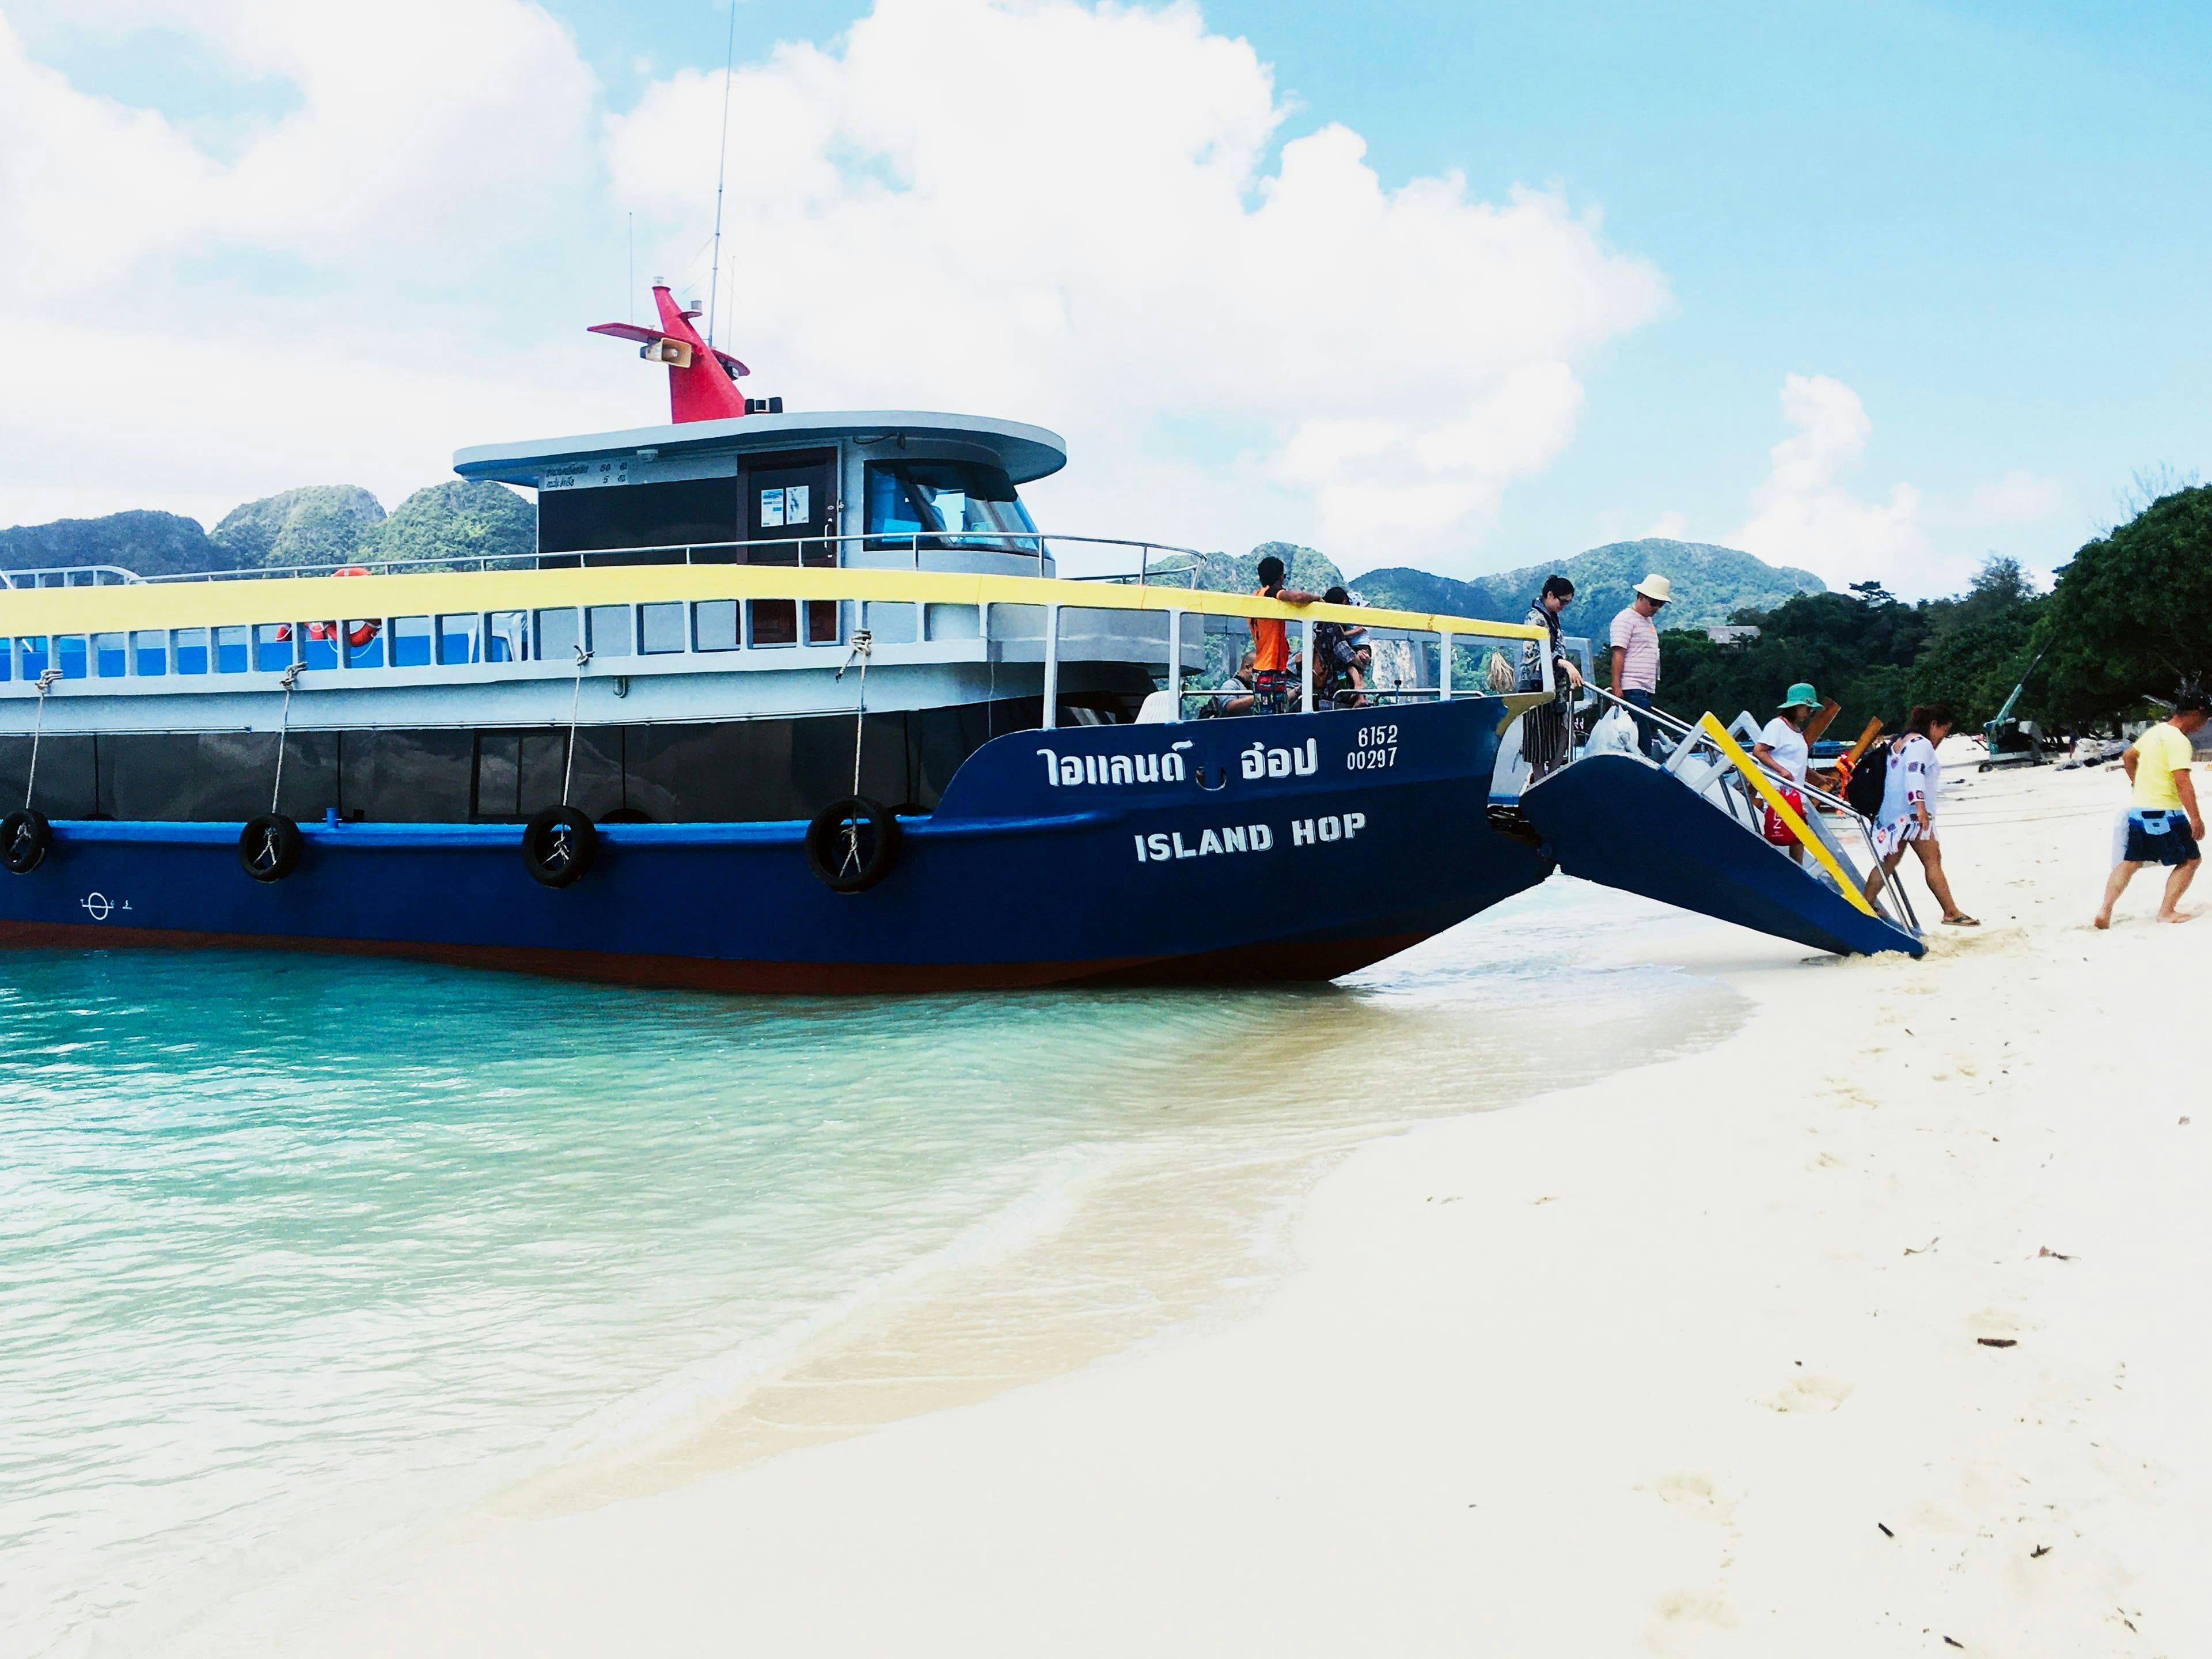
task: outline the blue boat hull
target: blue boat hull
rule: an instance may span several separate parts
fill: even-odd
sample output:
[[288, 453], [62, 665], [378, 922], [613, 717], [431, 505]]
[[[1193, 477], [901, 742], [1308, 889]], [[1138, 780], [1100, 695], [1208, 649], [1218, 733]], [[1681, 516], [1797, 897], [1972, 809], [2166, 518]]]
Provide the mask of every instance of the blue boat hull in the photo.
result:
[[514, 825], [352, 824], [304, 826], [307, 851], [294, 875], [269, 886], [249, 880], [236, 860], [237, 824], [58, 822], [47, 859], [27, 876], [0, 875], [0, 946], [289, 948], [395, 956], [626, 983], [765, 991], [828, 992], [1009, 987], [1054, 983], [1331, 979], [1394, 953], [1544, 879], [1552, 860], [1529, 843], [1492, 829], [1486, 808], [1504, 704], [1487, 697], [1417, 708], [1014, 733], [970, 756], [930, 817], [905, 820], [898, 863], [880, 885], [854, 894], [832, 893], [809, 871], [800, 823], [602, 826], [599, 861], [574, 887], [551, 890], [531, 879]]
[[1603, 754], [1588, 756], [1530, 786], [1521, 797], [1521, 809], [1566, 873], [1836, 954], [1924, 953], [1919, 939], [1858, 907], [1715, 808], [1672, 775], [1638, 757]]

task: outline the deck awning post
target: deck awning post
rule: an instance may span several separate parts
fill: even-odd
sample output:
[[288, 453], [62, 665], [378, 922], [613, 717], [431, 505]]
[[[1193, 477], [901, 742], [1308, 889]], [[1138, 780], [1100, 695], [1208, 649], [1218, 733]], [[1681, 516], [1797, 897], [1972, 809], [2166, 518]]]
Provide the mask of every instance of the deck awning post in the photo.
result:
[[1056, 729], [1056, 711], [1059, 668], [1059, 632], [1061, 606], [1054, 602], [1047, 606], [1043, 662], [1042, 704], [1042, 729]]

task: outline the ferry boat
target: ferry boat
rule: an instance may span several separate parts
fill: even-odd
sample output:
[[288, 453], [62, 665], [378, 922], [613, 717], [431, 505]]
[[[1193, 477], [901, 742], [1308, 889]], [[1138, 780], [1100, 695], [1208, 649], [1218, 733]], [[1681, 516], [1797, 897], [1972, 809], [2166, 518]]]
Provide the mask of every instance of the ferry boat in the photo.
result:
[[[642, 985], [793, 992], [929, 991], [1081, 983], [1330, 979], [1388, 956], [1546, 878], [1554, 860], [1524, 824], [1491, 811], [1499, 738], [1540, 694], [1500, 696], [1454, 680], [1457, 643], [1517, 650], [1538, 631], [1472, 619], [1280, 601], [1194, 589], [1189, 551], [1041, 533], [1019, 491], [1066, 464], [1058, 436], [1015, 421], [908, 411], [805, 413], [742, 393], [744, 364], [713, 347], [664, 287], [656, 327], [601, 325], [668, 369], [672, 418], [664, 425], [461, 450], [458, 474], [534, 491], [538, 535], [533, 555], [143, 580], [124, 570], [9, 572], [0, 599], [0, 946], [287, 948], [360, 953]], [[1383, 701], [1341, 709], [1316, 699], [1310, 664], [1278, 711], [1202, 718], [1208, 630], [1246, 633], [1253, 619], [1361, 625], [1427, 668]], [[1114, 548], [1135, 567], [1115, 580], [1061, 576], [1060, 552]]]

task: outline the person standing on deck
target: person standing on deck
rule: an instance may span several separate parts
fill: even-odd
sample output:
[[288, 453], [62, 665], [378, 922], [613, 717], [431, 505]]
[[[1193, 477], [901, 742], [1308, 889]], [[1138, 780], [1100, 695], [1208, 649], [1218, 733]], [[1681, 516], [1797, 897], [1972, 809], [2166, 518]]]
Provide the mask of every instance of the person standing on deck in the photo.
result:
[[[1632, 605], [1613, 617], [1610, 631], [1612, 690], [1616, 697], [1643, 711], [1652, 708], [1660, 672], [1660, 644], [1654, 619], [1672, 598], [1669, 579], [1653, 572], [1635, 587]], [[1646, 752], [1656, 748], [1658, 729], [1656, 723], [1641, 717], [1636, 721]]]
[[1957, 907], [1943, 868], [1934, 817], [1941, 785], [1941, 769], [1936, 750], [1955, 725], [1955, 717], [1948, 704], [1915, 705], [1910, 711], [1906, 730], [1890, 746], [1887, 763], [1884, 799], [1875, 823], [1874, 839], [1879, 863], [1868, 879], [1866, 893], [1870, 901], [1895, 870], [1908, 844], [1920, 859], [1926, 884], [1942, 908], [1942, 921], [1954, 925], [1978, 926], [1979, 922]]
[[1522, 693], [1544, 690], [1544, 663], [1547, 655], [1553, 665], [1554, 699], [1529, 711], [1522, 717], [1523, 753], [1531, 768], [1530, 783], [1541, 779], [1565, 762], [1569, 747], [1568, 719], [1571, 693], [1582, 686], [1581, 673], [1563, 648], [1559, 615], [1575, 596], [1573, 582], [1561, 573], [1548, 576], [1524, 619], [1527, 625], [1546, 630], [1545, 639], [1527, 641], [1522, 649], [1515, 688]]
[[[1286, 622], [1280, 618], [1251, 618], [1249, 626], [1254, 641], [1254, 672], [1255, 690], [1265, 688], [1274, 695], [1279, 695], [1279, 682], [1267, 682], [1263, 676], [1286, 674], [1290, 663]], [[1277, 600], [1294, 607], [1317, 603], [1319, 595], [1285, 587], [1286, 568], [1279, 558], [1271, 555], [1262, 558], [1256, 567], [1260, 583], [1255, 596]]]
[[2177, 908], [2197, 870], [2204, 828], [2191, 772], [2195, 733], [2204, 726], [2212, 703], [2202, 693], [2187, 691], [2177, 700], [2172, 715], [2142, 732], [2123, 758], [2133, 789], [2122, 857], [2108, 877], [2102, 906], [2093, 921], [2098, 930], [2109, 929], [2114, 906], [2141, 864], [2155, 862], [2171, 868], [2156, 919], [2161, 922], [2186, 922], [2193, 916]]

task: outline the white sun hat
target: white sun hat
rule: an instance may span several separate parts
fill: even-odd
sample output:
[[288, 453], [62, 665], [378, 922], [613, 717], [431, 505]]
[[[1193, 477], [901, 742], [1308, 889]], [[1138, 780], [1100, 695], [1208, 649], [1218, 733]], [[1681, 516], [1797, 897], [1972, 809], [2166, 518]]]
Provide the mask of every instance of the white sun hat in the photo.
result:
[[1668, 579], [1660, 574], [1651, 573], [1633, 589], [1636, 593], [1662, 604], [1669, 601], [1671, 597], [1671, 584]]

